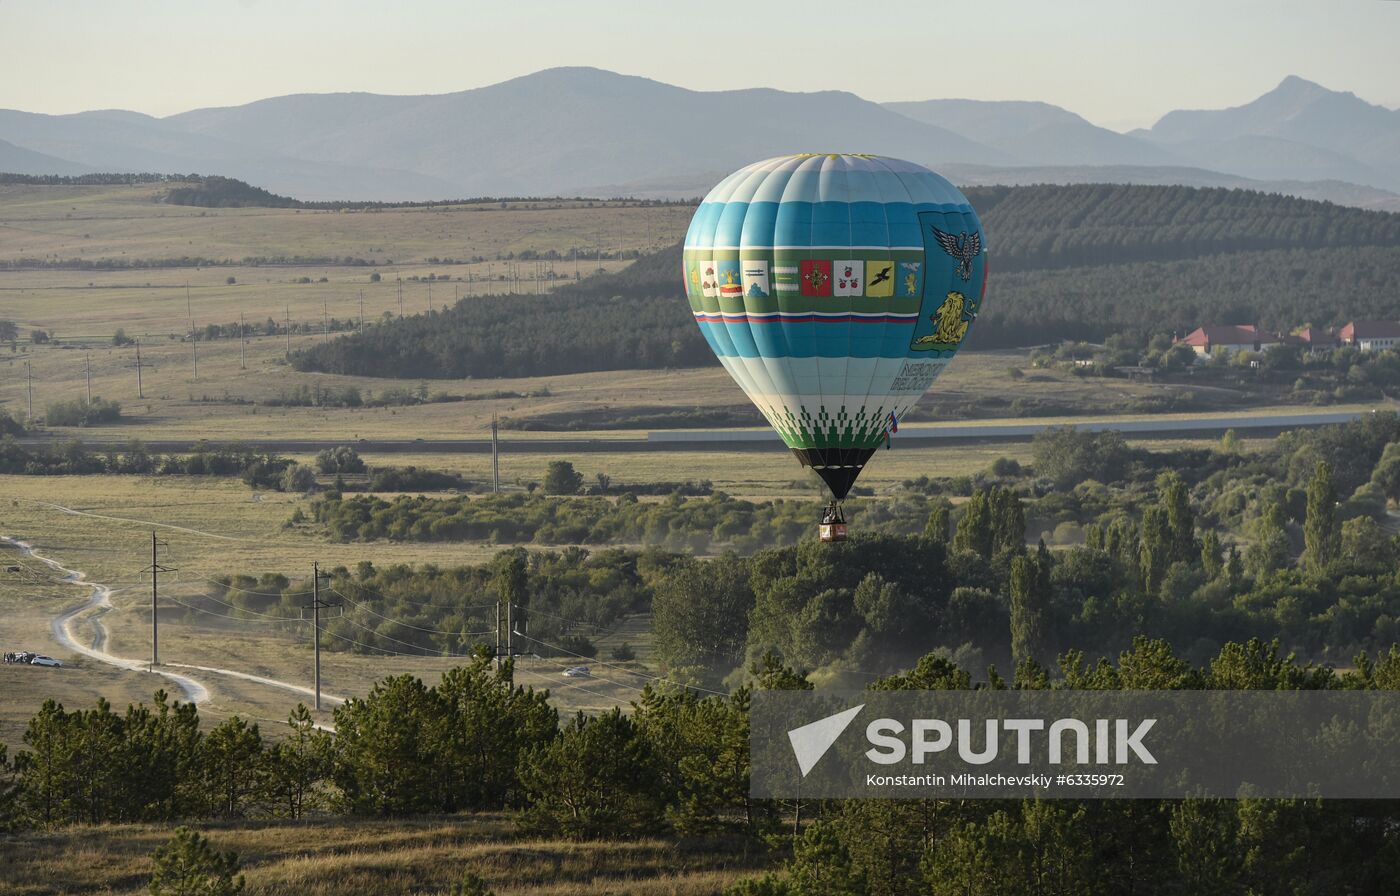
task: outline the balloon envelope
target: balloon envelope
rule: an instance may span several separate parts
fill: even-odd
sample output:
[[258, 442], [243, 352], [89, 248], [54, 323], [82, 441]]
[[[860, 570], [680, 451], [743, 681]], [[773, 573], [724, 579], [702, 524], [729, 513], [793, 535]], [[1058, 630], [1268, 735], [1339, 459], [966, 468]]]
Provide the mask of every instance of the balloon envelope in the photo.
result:
[[962, 193], [942, 176], [914, 163], [870, 155], [800, 154], [753, 163], [724, 179], [705, 197], [692, 219], [684, 244], [684, 274], [691, 309], [709, 345], [729, 373], [802, 462], [818, 471], [838, 499], [844, 498], [869, 458], [953, 358], [977, 315], [985, 291], [986, 245], [978, 217]]

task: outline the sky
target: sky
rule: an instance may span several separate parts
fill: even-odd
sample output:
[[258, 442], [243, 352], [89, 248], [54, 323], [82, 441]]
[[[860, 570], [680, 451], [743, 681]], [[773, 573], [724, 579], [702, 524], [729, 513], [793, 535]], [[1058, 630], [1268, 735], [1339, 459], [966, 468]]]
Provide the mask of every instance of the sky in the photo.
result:
[[1148, 125], [1173, 108], [1221, 108], [1249, 102], [1292, 73], [1385, 106], [1400, 107], [1400, 2], [1388, 0], [1100, 0], [893, 0], [868, 2], [711, 0], [705, 3], [527, 0], [177, 0], [0, 0], [0, 107], [55, 114], [116, 107], [161, 116], [201, 107], [234, 105], [290, 93], [357, 91], [397, 94], [442, 93], [480, 87], [562, 64], [594, 66], [702, 91], [767, 86], [791, 91], [846, 90], [875, 101], [949, 98], [1046, 100], [1117, 131]]

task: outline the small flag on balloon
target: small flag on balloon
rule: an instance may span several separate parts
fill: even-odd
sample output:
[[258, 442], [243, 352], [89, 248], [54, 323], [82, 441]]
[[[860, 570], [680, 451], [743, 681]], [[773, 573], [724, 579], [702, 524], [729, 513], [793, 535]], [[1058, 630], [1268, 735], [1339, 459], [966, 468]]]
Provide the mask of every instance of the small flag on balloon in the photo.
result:
[[862, 285], [864, 278], [864, 263], [858, 260], [836, 260], [834, 266], [835, 296], [862, 296]]
[[893, 296], [895, 262], [887, 260], [865, 262], [865, 296], [873, 298]]
[[809, 297], [830, 297], [832, 293], [832, 264], [831, 260], [815, 259], [800, 261], [801, 295]]
[[896, 415], [892, 412], [888, 415], [888, 425], [885, 433], [886, 439], [886, 449], [888, 450], [891, 446], [892, 441], [891, 436], [899, 430]]

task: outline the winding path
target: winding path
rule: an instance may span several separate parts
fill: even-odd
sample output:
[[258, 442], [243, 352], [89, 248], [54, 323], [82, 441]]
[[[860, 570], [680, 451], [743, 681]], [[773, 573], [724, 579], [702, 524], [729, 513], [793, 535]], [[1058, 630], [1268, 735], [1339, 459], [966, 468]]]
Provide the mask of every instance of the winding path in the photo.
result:
[[244, 541], [248, 540], [239, 538], [161, 522], [112, 516], [83, 511], [62, 505], [48, 502], [36, 502], [41, 506], [50, 508], [66, 514], [118, 522], [134, 523], [143, 526], [158, 527], [216, 539], [231, 541]]
[[[86, 574], [81, 571], [68, 568], [56, 561], [39, 553], [32, 544], [9, 536], [0, 536], [0, 540], [15, 546], [25, 555], [34, 558], [62, 575], [64, 582], [90, 588], [91, 592], [87, 601], [69, 608], [52, 620], [51, 631], [54, 639], [65, 648], [100, 662], [131, 671], [148, 671], [149, 664], [140, 660], [117, 656], [105, 650], [106, 632], [100, 621], [100, 615], [113, 609], [110, 599], [113, 589], [107, 585], [87, 581]], [[185, 699], [196, 704], [208, 703], [210, 696], [207, 686], [185, 675], [156, 668], [152, 671], [169, 679], [179, 686]], [[91, 645], [84, 644], [74, 632], [75, 625], [84, 614], [94, 609], [99, 612], [90, 621], [95, 631]]]
[[[67, 609], [52, 620], [51, 629], [54, 639], [65, 648], [102, 663], [131, 671], [149, 671], [149, 665], [146, 661], [117, 656], [105, 650], [106, 630], [99, 617], [114, 609], [110, 599], [113, 589], [107, 585], [89, 581], [84, 572], [66, 567], [57, 561], [42, 555], [29, 543], [10, 536], [0, 536], [0, 541], [13, 545], [22, 552], [61, 574], [64, 582], [90, 588], [91, 593], [87, 601]], [[183, 669], [247, 681], [290, 692], [299, 696], [315, 696], [311, 688], [284, 681], [223, 668], [175, 663], [167, 663], [150, 671], [168, 678], [180, 687], [185, 699], [196, 704], [207, 704], [211, 698], [208, 687], [194, 677], [169, 670], [173, 668]], [[90, 610], [98, 611], [86, 619], [94, 629], [91, 644], [84, 644], [74, 630], [77, 622]], [[340, 704], [346, 699], [323, 692], [322, 699], [325, 703]], [[69, 512], [83, 513], [54, 505], [49, 506]]]

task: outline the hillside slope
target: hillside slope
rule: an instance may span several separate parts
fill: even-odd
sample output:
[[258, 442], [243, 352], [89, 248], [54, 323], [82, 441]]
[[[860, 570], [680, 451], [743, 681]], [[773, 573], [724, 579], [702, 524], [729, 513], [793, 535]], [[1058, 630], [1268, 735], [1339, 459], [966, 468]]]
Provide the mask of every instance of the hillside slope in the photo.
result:
[[[1261, 323], [1272, 328], [1338, 324], [1354, 317], [1394, 317], [1400, 289], [1400, 215], [1357, 210], [1319, 202], [1237, 190], [1109, 185], [978, 188], [967, 195], [982, 213], [993, 269], [985, 309], [967, 344], [973, 349], [1039, 344], [1061, 338], [1098, 340], [1124, 329], [1180, 333], [1205, 323]], [[682, 296], [679, 246], [644, 257], [620, 273], [594, 277], [545, 297], [469, 298], [444, 314], [395, 321], [311, 347], [293, 358], [297, 369], [398, 377], [524, 376], [615, 369], [645, 369], [714, 363]]]

